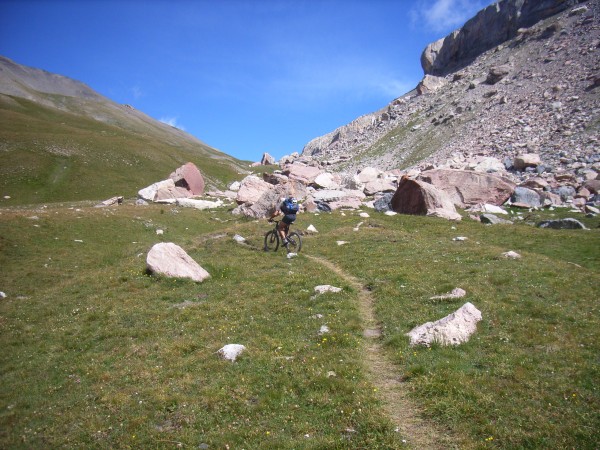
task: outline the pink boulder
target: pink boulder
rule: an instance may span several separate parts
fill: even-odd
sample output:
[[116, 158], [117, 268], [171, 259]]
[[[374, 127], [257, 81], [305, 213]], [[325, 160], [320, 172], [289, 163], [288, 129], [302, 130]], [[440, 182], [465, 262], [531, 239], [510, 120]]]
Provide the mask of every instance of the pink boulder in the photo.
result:
[[204, 192], [205, 182], [199, 170], [195, 164], [189, 162], [179, 168], [168, 177], [173, 180], [176, 186], [184, 188], [190, 191], [192, 195], [202, 195]]
[[461, 220], [461, 216], [458, 214], [452, 201], [447, 194], [430, 184], [420, 181], [411, 179], [404, 176], [401, 180], [397, 189], [391, 200], [392, 210], [398, 213], [416, 215], [430, 215], [442, 217], [451, 220]]
[[515, 184], [504, 178], [490, 174], [464, 170], [444, 169], [434, 169], [422, 172], [419, 179], [431, 184], [449, 195], [454, 204], [458, 207], [462, 208], [479, 204], [492, 204], [498, 206], [503, 204], [512, 194], [516, 186]]

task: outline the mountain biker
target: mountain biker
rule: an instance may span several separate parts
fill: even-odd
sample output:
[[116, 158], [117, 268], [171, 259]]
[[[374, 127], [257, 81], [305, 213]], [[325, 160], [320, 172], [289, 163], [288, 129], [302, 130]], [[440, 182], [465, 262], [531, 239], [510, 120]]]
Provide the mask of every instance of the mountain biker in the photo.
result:
[[298, 211], [298, 202], [296, 198], [290, 196], [282, 201], [281, 203], [269, 219], [269, 222], [272, 222], [274, 217], [278, 216], [280, 214], [284, 214], [284, 216], [277, 226], [278, 232], [282, 241], [283, 245], [287, 247], [288, 243], [287, 235], [289, 231], [289, 227], [296, 219], [296, 214]]

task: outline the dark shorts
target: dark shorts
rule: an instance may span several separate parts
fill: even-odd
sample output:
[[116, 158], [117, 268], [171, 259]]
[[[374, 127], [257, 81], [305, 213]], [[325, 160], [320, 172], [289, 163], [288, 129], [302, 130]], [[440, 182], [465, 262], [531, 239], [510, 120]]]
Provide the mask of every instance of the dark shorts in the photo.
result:
[[294, 214], [287, 214], [283, 217], [282, 222], [288, 225], [293, 223], [296, 219], [296, 215]]

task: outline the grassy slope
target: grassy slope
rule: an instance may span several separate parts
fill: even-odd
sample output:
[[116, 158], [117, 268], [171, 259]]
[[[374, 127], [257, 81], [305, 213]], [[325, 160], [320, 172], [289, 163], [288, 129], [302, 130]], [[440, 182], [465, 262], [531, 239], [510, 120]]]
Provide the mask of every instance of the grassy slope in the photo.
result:
[[65, 109], [94, 108], [110, 120], [104, 122], [41, 105], [24, 99], [0, 96], [0, 185], [0, 194], [12, 197], [8, 204], [27, 204], [45, 202], [102, 199], [117, 195], [134, 196], [138, 190], [156, 181], [164, 179], [179, 166], [191, 160], [198, 166], [210, 185], [223, 188], [227, 183], [239, 178], [242, 163], [203, 144], [181, 137], [180, 131], [169, 132], [140, 121], [132, 112], [129, 118], [125, 112], [115, 118], [105, 105], [78, 104], [74, 105], [75, 99], [62, 98]]
[[[141, 208], [126, 206], [110, 209], [47, 208], [0, 211], [0, 288], [9, 296], [0, 302], [0, 368], [0, 446], [13, 448], [106, 447], [169, 448], [178, 443], [190, 448], [206, 443], [215, 448], [400, 448], [401, 438], [384, 415], [361, 364], [361, 327], [357, 306], [358, 293], [337, 276], [303, 257], [287, 260], [282, 253], [266, 254], [257, 250], [269, 225], [235, 218], [225, 211], [209, 213], [156, 206]], [[591, 448], [600, 425], [597, 358], [600, 339], [598, 325], [599, 232], [541, 230], [525, 225], [489, 227], [467, 221], [455, 225], [439, 219], [375, 215], [367, 220], [351, 215], [299, 215], [298, 228], [314, 224], [320, 233], [306, 238], [303, 251], [331, 261], [372, 289], [389, 356], [427, 416], [455, 431], [470, 448]], [[427, 300], [460, 285], [484, 316], [470, 343], [456, 348], [409, 349], [404, 334], [415, 325], [442, 317], [464, 303]], [[162, 239], [180, 244], [213, 275], [202, 284], [145, 276], [144, 259], [149, 246]], [[233, 364], [219, 360], [214, 353], [227, 342], [247, 345], [248, 352]], [[316, 284], [343, 286], [343, 293], [311, 298]], [[498, 256], [509, 249], [524, 254], [520, 261], [504, 260]], [[246, 237], [251, 247], [237, 245], [231, 238], [236, 232]], [[323, 323], [332, 329], [328, 336], [317, 335]], [[470, 237], [467, 242], [452, 242], [458, 234]], [[358, 233], [352, 230], [359, 221], [365, 222]], [[335, 240], [351, 242], [337, 247]]]

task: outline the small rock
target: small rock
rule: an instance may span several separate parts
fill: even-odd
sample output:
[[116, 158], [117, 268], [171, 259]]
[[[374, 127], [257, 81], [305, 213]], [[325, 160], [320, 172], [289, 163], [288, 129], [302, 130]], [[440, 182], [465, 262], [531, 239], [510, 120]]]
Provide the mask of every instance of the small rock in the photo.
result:
[[238, 243], [243, 243], [247, 240], [245, 238], [237, 234], [232, 238]]
[[228, 344], [221, 348], [217, 353], [224, 359], [234, 362], [240, 354], [246, 350], [246, 346], [239, 344]]
[[345, 245], [350, 243], [347, 241], [336, 241], [337, 245], [340, 246]]
[[369, 214], [365, 212], [362, 212], [358, 215], [362, 218], [369, 218], [370, 216]]
[[164, 234], [164, 230], [160, 229], [157, 229], [156, 232], [157, 235], [162, 235]]
[[327, 292], [336, 293], [342, 292], [342, 288], [335, 287], [330, 285], [319, 285], [314, 288], [314, 291], [318, 294], [323, 294]]
[[521, 257], [521, 255], [516, 252], [512, 251], [508, 251], [508, 252], [501, 253], [504, 258], [513, 259], [520, 259]]
[[466, 291], [460, 288], [455, 288], [449, 293], [441, 295], [430, 297], [430, 300], [441, 300], [452, 299], [461, 298], [465, 296], [466, 295]]
[[326, 325], [322, 325], [320, 328], [319, 333], [317, 334], [321, 335], [329, 333], [330, 331], [329, 327]]
[[286, 257], [288, 258], [286, 259], [291, 259], [298, 256], [298, 254], [293, 252], [289, 252], [291, 253], [288, 253]]
[[398, 214], [399, 213], [397, 213], [393, 211], [386, 211], [384, 214], [388, 216], [394, 216]]
[[459, 236], [452, 239], [454, 241], [464, 241], [468, 240], [468, 238], [463, 236]]
[[3, 299], [7, 297], [7, 295], [2, 291], [0, 291], [0, 299]]
[[311, 233], [318, 233], [318, 231], [314, 226], [314, 224], [313, 226], [312, 224], [307, 227], [307, 231]]

